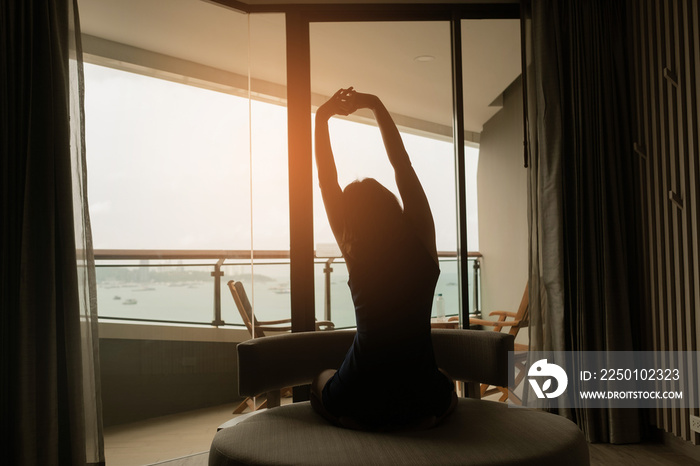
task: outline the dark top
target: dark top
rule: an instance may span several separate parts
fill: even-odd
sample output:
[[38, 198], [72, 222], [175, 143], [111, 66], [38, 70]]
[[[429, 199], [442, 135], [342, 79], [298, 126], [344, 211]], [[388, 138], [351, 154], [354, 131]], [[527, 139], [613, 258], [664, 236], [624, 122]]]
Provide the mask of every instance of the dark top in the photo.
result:
[[350, 277], [349, 282], [356, 313], [357, 333], [341, 367], [325, 386], [323, 393], [323, 402], [327, 410], [335, 416], [348, 416], [370, 429], [382, 429], [402, 426], [422, 417], [441, 414], [447, 410], [451, 401], [452, 383], [438, 369], [435, 361], [430, 332], [430, 316], [435, 287], [439, 274], [439, 266], [413, 231], [407, 228], [401, 238], [392, 238], [385, 247], [366, 258], [346, 257]]

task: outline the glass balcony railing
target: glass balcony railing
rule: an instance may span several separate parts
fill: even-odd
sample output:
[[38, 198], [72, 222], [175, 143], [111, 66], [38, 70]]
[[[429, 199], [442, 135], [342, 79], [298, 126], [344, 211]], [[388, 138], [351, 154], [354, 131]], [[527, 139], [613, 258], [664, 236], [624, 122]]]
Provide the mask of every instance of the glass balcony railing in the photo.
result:
[[[95, 250], [98, 305], [99, 318], [104, 321], [125, 321], [179, 325], [230, 326], [242, 326], [243, 322], [226, 285], [229, 280], [234, 279], [243, 283], [258, 319], [263, 321], [290, 318], [289, 251], [238, 251], [212, 250]], [[342, 258], [320, 257], [315, 258], [316, 317], [320, 320], [332, 320], [337, 328], [355, 327], [354, 309], [347, 284], [348, 274], [346, 266]], [[447, 315], [458, 315], [459, 299], [457, 253], [442, 251], [439, 255], [441, 274], [435, 291], [443, 295]], [[468, 278], [469, 315], [480, 315], [479, 278], [481, 253], [469, 253], [469, 262], [474, 273]]]

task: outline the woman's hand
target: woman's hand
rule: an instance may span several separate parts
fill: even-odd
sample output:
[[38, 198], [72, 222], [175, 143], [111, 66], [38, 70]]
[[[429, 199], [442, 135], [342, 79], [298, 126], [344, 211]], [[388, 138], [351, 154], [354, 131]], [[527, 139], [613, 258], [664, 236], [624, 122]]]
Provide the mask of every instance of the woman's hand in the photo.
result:
[[374, 111], [376, 107], [379, 100], [375, 95], [357, 92], [353, 90], [350, 98], [352, 102], [354, 110], [361, 109], [365, 108]]
[[321, 117], [324, 118], [329, 118], [335, 115], [348, 115], [354, 112], [357, 108], [354, 104], [354, 96], [357, 94], [351, 86], [350, 88], [338, 90], [334, 95], [317, 110], [317, 118]]
[[318, 109], [316, 117], [328, 119], [335, 115], [341, 115], [345, 116], [354, 113], [356, 110], [365, 108], [374, 111], [379, 100], [375, 95], [356, 92], [352, 87], [338, 90], [333, 96]]

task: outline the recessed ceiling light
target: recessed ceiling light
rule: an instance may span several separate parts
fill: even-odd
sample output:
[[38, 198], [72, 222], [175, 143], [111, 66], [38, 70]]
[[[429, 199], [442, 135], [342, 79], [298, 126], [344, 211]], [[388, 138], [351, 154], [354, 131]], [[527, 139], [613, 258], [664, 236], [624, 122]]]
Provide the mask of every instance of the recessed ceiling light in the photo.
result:
[[435, 59], [435, 57], [431, 55], [422, 55], [414, 57], [414, 60], [420, 62], [427, 62], [434, 61]]

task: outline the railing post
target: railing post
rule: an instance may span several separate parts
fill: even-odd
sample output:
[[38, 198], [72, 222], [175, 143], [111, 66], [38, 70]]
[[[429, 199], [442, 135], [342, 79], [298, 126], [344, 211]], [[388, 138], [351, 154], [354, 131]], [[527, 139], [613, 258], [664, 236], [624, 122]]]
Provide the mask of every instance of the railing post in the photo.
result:
[[222, 320], [221, 311], [221, 284], [220, 277], [224, 276], [224, 272], [220, 269], [226, 259], [222, 258], [217, 261], [214, 267], [214, 271], [210, 273], [213, 278], [214, 276], [214, 319], [212, 322], [213, 326], [222, 326], [226, 323]]
[[324, 320], [329, 321], [331, 320], [331, 274], [333, 270], [331, 266], [335, 258], [329, 258], [326, 262], [323, 271], [325, 275], [325, 292], [324, 315]]

